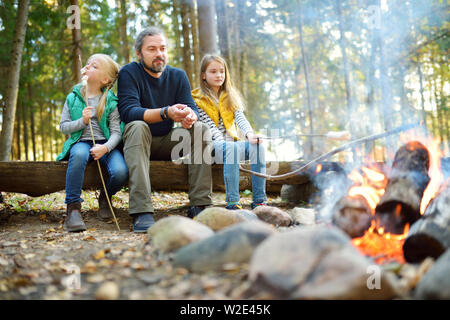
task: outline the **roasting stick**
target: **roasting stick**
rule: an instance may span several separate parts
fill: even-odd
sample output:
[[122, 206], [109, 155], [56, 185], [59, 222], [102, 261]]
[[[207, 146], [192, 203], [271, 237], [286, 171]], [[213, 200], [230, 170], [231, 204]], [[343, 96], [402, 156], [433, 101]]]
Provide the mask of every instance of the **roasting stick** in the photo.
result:
[[[113, 216], [115, 222], [119, 232], [120, 228], [112, 207], [108, 193], [105, 184], [100, 164], [99, 160], [98, 159], [96, 160], [98, 167], [98, 168], [102, 183], [105, 193], [109, 207]], [[85, 87], [85, 101], [87, 107], [88, 105], [88, 99], [87, 94], [88, 88], [87, 84], [88, 76], [83, 76], [82, 79], [82, 83]], [[92, 127], [91, 120], [90, 118], [89, 120], [89, 124], [91, 135], [93, 142], [94, 146], [96, 144]]]
[[279, 175], [268, 175], [260, 173], [245, 169], [240, 165], [239, 169], [244, 172], [260, 177], [267, 179], [265, 180], [273, 181], [280, 180], [291, 177], [297, 174], [306, 170], [316, 164], [346, 149], [371, 141], [392, 135], [400, 132], [409, 130], [418, 126], [422, 123], [418, 122], [412, 124], [401, 126], [386, 132], [373, 135], [354, 140], [320, 156], [317, 158], [312, 160], [303, 166], [291, 172]]
[[274, 137], [259, 137], [259, 139], [268, 140], [282, 139], [286, 138], [295, 137], [303, 137], [301, 136], [308, 137], [324, 137], [333, 140], [350, 140], [350, 133], [347, 131], [331, 131], [325, 134], [300, 134], [286, 135]]

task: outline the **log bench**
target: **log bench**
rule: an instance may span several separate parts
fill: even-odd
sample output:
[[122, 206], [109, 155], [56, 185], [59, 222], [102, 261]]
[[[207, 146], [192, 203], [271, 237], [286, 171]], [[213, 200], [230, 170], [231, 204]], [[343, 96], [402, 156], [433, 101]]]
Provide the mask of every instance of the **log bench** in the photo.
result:
[[[67, 161], [6, 161], [0, 163], [0, 191], [22, 193], [31, 196], [40, 196], [65, 189], [65, 175], [67, 167]], [[180, 164], [170, 161], [150, 161], [150, 176], [153, 191], [188, 191], [188, 172], [186, 164]], [[283, 185], [299, 185], [311, 182], [310, 178], [315, 168], [283, 180], [273, 181], [267, 181], [266, 188], [268, 193], [279, 193]], [[83, 190], [101, 190], [101, 180], [99, 176], [96, 162], [90, 162], [86, 169]], [[273, 175], [286, 173], [295, 170], [306, 163], [302, 161], [282, 162], [273, 161], [267, 163], [267, 173]], [[223, 177], [223, 165], [215, 164], [212, 166], [213, 182], [213, 191], [225, 191]], [[240, 190], [251, 189], [251, 174], [240, 172]], [[328, 167], [335, 167], [336, 163], [322, 163], [324, 170]], [[250, 168], [250, 164], [244, 164], [244, 168]]]

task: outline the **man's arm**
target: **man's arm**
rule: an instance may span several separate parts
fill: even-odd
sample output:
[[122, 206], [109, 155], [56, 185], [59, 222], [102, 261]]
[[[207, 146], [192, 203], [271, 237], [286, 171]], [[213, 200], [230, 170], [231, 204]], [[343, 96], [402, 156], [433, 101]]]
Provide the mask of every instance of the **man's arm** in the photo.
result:
[[137, 120], [144, 120], [144, 115], [145, 111], [150, 109], [142, 107], [139, 96], [138, 85], [135, 78], [131, 74], [128, 70], [123, 69], [119, 72], [118, 83], [118, 96], [119, 100], [118, 105], [118, 110], [120, 114], [121, 120], [127, 123]]

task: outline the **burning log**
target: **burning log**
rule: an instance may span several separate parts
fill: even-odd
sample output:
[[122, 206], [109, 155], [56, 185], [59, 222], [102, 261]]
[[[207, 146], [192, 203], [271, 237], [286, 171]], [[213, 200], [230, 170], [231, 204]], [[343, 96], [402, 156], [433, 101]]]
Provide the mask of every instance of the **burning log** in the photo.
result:
[[347, 196], [340, 199], [335, 206], [333, 215], [332, 222], [351, 237], [354, 238], [363, 236], [365, 232], [371, 225], [372, 217], [371, 209], [365, 198], [360, 196], [354, 197]]
[[429, 154], [427, 148], [419, 142], [415, 141], [411, 141], [399, 149], [395, 155], [391, 173], [384, 194], [381, 198], [375, 210], [378, 222], [378, 226], [383, 227], [388, 232], [399, 234], [402, 233], [406, 224], [411, 225], [421, 217], [420, 211], [420, 207], [422, 196], [430, 180], [428, 175], [429, 163]]
[[450, 183], [447, 183], [438, 194], [431, 202], [427, 208], [422, 218], [413, 224], [403, 246], [405, 260], [412, 263], [416, 263], [421, 261], [428, 257], [432, 257], [436, 259], [450, 247]]

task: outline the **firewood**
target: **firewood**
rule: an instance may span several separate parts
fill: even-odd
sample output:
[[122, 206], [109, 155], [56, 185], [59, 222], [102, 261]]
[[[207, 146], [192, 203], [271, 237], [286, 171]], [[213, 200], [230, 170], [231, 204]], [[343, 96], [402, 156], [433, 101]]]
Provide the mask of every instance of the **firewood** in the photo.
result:
[[413, 224], [410, 229], [407, 237], [403, 246], [404, 255], [406, 262], [416, 263], [421, 261], [428, 257], [436, 259], [450, 247], [450, 183], [446, 183], [441, 189], [437, 195], [430, 203], [425, 211], [423, 217]]
[[415, 141], [411, 141], [399, 149], [395, 155], [391, 173], [389, 177], [385, 192], [375, 210], [379, 226], [384, 227], [387, 232], [402, 234], [406, 224], [410, 225], [420, 218], [420, 205], [423, 193], [427, 186], [430, 180], [428, 175], [429, 163], [429, 156], [427, 148], [419, 142]]
[[363, 236], [366, 230], [370, 227], [372, 219], [372, 215], [370, 207], [365, 198], [361, 196], [353, 197], [346, 196], [341, 198], [335, 205], [332, 220], [333, 223], [353, 238]]

